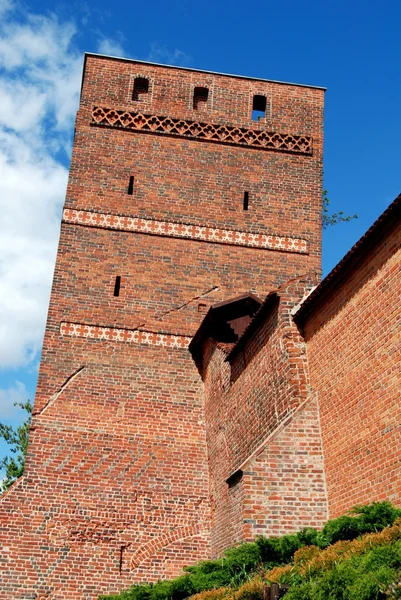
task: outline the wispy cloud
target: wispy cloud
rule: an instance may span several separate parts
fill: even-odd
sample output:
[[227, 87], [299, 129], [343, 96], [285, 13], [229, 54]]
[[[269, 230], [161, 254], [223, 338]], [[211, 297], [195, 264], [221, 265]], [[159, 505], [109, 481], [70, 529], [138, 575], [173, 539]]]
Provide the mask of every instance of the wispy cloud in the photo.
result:
[[0, 115], [0, 228], [2, 232], [0, 239], [0, 312], [2, 316], [0, 327], [0, 364], [3, 369], [27, 364], [35, 358], [41, 345], [59, 229], [59, 219], [67, 177], [67, 165], [74, 115], [77, 107], [82, 64], [82, 58], [73, 43], [75, 28], [72, 22], [59, 23], [55, 17], [23, 14], [16, 5], [2, 3], [3, 15], [0, 26], [0, 101], [2, 108]]
[[187, 54], [183, 51], [178, 49], [170, 50], [165, 46], [156, 41], [155, 41], [150, 44], [150, 51], [148, 55], [145, 60], [152, 62], [156, 62], [180, 66], [187, 66], [191, 64], [192, 60], [191, 56]]
[[125, 57], [127, 56], [123, 46], [123, 40], [114, 39], [110, 38], [100, 38], [97, 51], [101, 54], [118, 57]]
[[[65, 194], [74, 118], [78, 105], [83, 56], [77, 44], [77, 28], [73, 20], [61, 20], [51, 14], [32, 14], [17, 0], [0, 0], [0, 152], [0, 331], [0, 369], [23, 367], [31, 367], [37, 363], [43, 336], [59, 232], [61, 209]], [[159, 42], [153, 42], [146, 60], [187, 66], [192, 58], [180, 49], [169, 49]], [[98, 52], [110, 55], [125, 56], [124, 37], [120, 31], [108, 37], [96, 30]]]
[[11, 0], [0, 0], [0, 16], [1, 16], [12, 9], [13, 4]]

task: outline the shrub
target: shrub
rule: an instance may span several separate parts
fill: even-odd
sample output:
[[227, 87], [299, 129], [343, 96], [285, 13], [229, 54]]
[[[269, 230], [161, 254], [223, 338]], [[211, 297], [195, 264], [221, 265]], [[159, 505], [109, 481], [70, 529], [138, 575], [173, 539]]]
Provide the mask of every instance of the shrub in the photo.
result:
[[222, 598], [226, 599], [231, 590], [232, 589], [224, 587], [222, 588], [210, 590], [206, 590], [195, 595], [191, 596], [191, 600], [221, 600]]
[[289, 600], [379, 600], [386, 598], [396, 598], [397, 589], [396, 583], [401, 567], [401, 520], [398, 520], [394, 525], [376, 534], [367, 534], [361, 538], [353, 541], [340, 541], [323, 550], [313, 547], [303, 548], [294, 555], [294, 565], [274, 569], [265, 576], [270, 581], [290, 583], [290, 588], [285, 598]]
[[384, 527], [393, 525], [397, 517], [401, 516], [401, 510], [395, 508], [390, 502], [374, 502], [364, 506], [358, 505], [351, 509], [348, 514], [332, 520], [328, 521], [321, 532], [317, 536], [317, 545], [323, 548], [340, 540], [351, 540], [366, 533], [381, 531]]
[[257, 576], [251, 580], [244, 583], [238, 589], [231, 592], [231, 596], [232, 600], [261, 600], [263, 597], [264, 582], [260, 576]]
[[283, 564], [290, 561], [294, 553], [302, 544], [299, 534], [291, 534], [280, 537], [275, 537], [267, 538], [259, 537], [256, 542], [259, 548], [262, 562], [268, 566], [273, 565]]
[[[327, 522], [322, 531], [307, 528], [295, 534], [290, 534], [279, 537], [266, 538], [260, 537], [253, 543], [244, 543], [227, 550], [221, 559], [202, 562], [184, 569], [184, 575], [173, 580], [160, 582], [153, 584], [135, 585], [131, 589], [116, 595], [102, 596], [102, 600], [182, 600], [194, 594], [198, 600], [211, 600], [223, 598], [239, 600], [238, 595], [243, 588], [241, 600], [251, 600], [251, 593], [259, 594], [258, 584], [247, 581], [260, 570], [261, 564], [269, 572], [270, 581], [280, 582], [291, 581], [292, 585], [297, 584], [297, 589], [303, 589], [304, 596], [302, 600], [319, 598], [313, 590], [313, 580], [303, 581], [308, 573], [309, 579], [321, 571], [333, 571], [332, 577], [336, 576], [333, 567], [336, 563], [364, 553], [373, 546], [391, 544], [400, 537], [401, 518], [397, 526], [390, 527], [401, 514], [401, 510], [395, 508], [388, 502], [376, 502], [369, 505], [354, 507], [348, 514]], [[361, 594], [370, 586], [366, 579]], [[355, 539], [364, 534], [363, 539]], [[294, 565], [284, 566], [294, 561]], [[252, 582], [260, 580], [253, 578]], [[272, 571], [272, 567], [279, 567]], [[234, 596], [232, 589], [236, 589]]]

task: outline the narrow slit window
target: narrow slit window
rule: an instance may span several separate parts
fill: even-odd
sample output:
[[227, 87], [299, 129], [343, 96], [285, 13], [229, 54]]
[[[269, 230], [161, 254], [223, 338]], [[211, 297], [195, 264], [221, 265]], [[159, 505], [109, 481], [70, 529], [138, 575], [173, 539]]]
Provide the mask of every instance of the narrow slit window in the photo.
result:
[[249, 205], [249, 192], [247, 191], [244, 192], [243, 205], [243, 209], [244, 211], [248, 211]]
[[243, 477], [243, 472], [242, 470], [238, 470], [230, 476], [226, 481], [227, 484], [230, 489], [233, 488], [240, 483]]
[[141, 77], [137, 77], [134, 81], [132, 100], [137, 101], [144, 100], [146, 96], [149, 92], [149, 80]]
[[197, 110], [201, 109], [205, 107], [208, 100], [208, 92], [209, 92], [208, 88], [202, 87], [195, 87], [194, 91], [193, 100], [193, 110]]
[[130, 176], [128, 187], [128, 195], [133, 195], [134, 185], [134, 176]]
[[120, 555], [119, 566], [119, 570], [120, 574], [122, 572], [123, 564], [123, 560], [124, 546], [121, 546], [120, 549]]
[[266, 103], [267, 105], [266, 97], [261, 95], [254, 95], [253, 99], [252, 112], [252, 121], [259, 121], [266, 117]]
[[116, 276], [114, 288], [114, 296], [117, 297], [119, 296], [120, 292], [121, 280], [121, 276]]

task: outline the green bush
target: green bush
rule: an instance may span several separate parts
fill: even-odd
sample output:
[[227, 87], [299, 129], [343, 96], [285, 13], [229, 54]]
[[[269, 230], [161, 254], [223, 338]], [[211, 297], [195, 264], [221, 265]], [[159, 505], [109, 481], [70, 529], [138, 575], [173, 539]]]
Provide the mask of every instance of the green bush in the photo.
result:
[[[363, 534], [381, 531], [384, 527], [392, 525], [397, 517], [401, 515], [401, 510], [395, 508], [388, 502], [376, 502], [369, 505], [353, 507], [349, 514], [327, 522], [322, 531], [307, 528], [295, 534], [290, 534], [279, 537], [266, 538], [260, 537], [253, 543], [245, 543], [227, 550], [221, 559], [202, 562], [184, 569], [184, 575], [169, 581], [163, 581], [152, 584], [135, 585], [131, 589], [116, 595], [101, 596], [99, 600], [182, 600], [194, 594], [208, 590], [230, 586], [236, 588], [246, 581], [262, 566], [267, 569], [292, 562], [294, 553], [302, 547], [314, 545], [324, 548], [341, 540], [352, 540]], [[305, 582], [300, 579], [297, 583], [303, 591], [302, 600], [317, 599], [313, 581]], [[366, 595], [368, 587], [375, 584], [371, 574], [366, 578], [362, 577], [351, 585], [361, 586], [360, 593]], [[335, 578], [341, 575], [333, 570], [331, 577]], [[325, 596], [328, 600], [338, 596]], [[380, 564], [379, 569], [387, 567]], [[362, 596], [357, 600], [361, 600], [366, 596]], [[389, 579], [383, 574], [384, 580]], [[348, 576], [353, 576], [351, 570]]]
[[303, 544], [299, 533], [295, 534], [291, 534], [280, 537], [265, 538], [259, 537], [256, 542], [259, 547], [262, 562], [267, 566], [285, 564], [290, 561], [295, 551], [299, 549]]
[[329, 569], [301, 577], [295, 573], [289, 591], [285, 596], [286, 600], [383, 600], [388, 597], [385, 590], [396, 580], [398, 573], [401, 568], [401, 542], [397, 541], [393, 545], [375, 547], [364, 554], [340, 560]]
[[401, 515], [401, 510], [395, 508], [390, 502], [376, 502], [363, 506], [356, 506], [349, 511], [349, 515], [345, 515], [327, 522], [323, 529], [317, 536], [315, 544], [322, 548], [341, 540], [351, 540], [366, 533], [381, 531], [384, 527], [392, 525], [397, 517]]

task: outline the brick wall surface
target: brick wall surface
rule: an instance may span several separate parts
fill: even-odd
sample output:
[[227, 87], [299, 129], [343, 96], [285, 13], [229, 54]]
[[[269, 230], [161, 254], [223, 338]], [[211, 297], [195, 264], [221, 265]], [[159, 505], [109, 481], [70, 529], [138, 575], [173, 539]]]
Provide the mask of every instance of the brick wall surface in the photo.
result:
[[345, 275], [335, 288], [316, 308], [305, 324], [305, 331], [311, 383], [319, 398], [330, 514], [334, 518], [353, 505], [378, 500], [389, 500], [401, 507], [400, 423], [401, 419], [399, 363], [401, 343], [399, 300], [401, 296], [401, 254], [400, 250], [401, 228], [398, 216], [386, 233]]
[[[75, 132], [74, 147], [44, 344], [25, 474], [23, 479], [0, 500], [0, 533], [4, 547], [0, 567], [0, 598], [94, 600], [99, 594], [123, 589], [129, 583], [175, 576], [183, 566], [211, 556], [210, 519], [214, 509], [210, 496], [202, 380], [186, 347], [209, 305], [250, 290], [262, 296], [285, 280], [311, 272], [316, 280], [320, 267], [320, 230], [323, 90], [237, 78], [88, 56]], [[94, 107], [215, 125], [242, 128], [241, 137], [249, 130], [309, 137], [309, 150], [291, 151], [292, 138], [271, 149], [219, 140], [186, 137], [179, 132], [147, 132], [93, 121]], [[266, 94], [270, 112], [266, 121], [251, 121], [252, 94]], [[136, 76], [149, 77], [149, 96], [132, 101], [133, 80]], [[193, 86], [208, 86], [209, 101], [195, 112], [192, 103]], [[249, 191], [249, 210], [243, 210], [244, 191]], [[121, 278], [119, 296], [114, 295], [117, 276]], [[176, 224], [193, 226], [191, 230], [177, 229]], [[134, 177], [132, 194], [128, 194], [130, 177]], [[303, 251], [293, 240], [303, 240]]]
[[274, 432], [256, 455], [243, 466], [244, 490], [244, 539], [253, 540], [257, 535], [278, 536], [298, 531], [306, 527], [321, 528], [328, 518], [326, 490], [318, 404], [316, 397], [311, 396]]
[[318, 411], [315, 398], [310, 397], [304, 342], [292, 320], [291, 311], [311, 283], [301, 278], [279, 290], [279, 294], [268, 298], [263, 309], [263, 319], [255, 318], [255, 331], [234, 356], [231, 348], [209, 340], [204, 349], [205, 413], [213, 506], [212, 523], [212, 550], [217, 554], [228, 545], [253, 538], [257, 535], [273, 535], [296, 531], [303, 527], [322, 525], [328, 515]]

